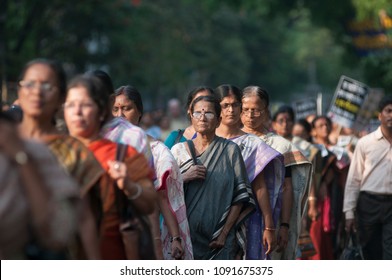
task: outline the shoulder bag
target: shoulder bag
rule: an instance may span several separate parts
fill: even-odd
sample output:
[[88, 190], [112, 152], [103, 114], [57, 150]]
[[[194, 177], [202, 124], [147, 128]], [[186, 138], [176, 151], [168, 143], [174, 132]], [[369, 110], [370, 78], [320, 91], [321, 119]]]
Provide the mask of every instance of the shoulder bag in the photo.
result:
[[358, 237], [356, 233], [352, 232], [348, 233], [347, 231], [346, 235], [344, 244], [345, 244], [344, 248], [340, 257], [341, 260], [364, 260], [362, 249], [359, 243]]
[[[128, 260], [152, 260], [156, 259], [153, 240], [150, 225], [147, 216], [140, 214], [138, 210], [134, 206], [131, 200], [129, 200], [123, 192], [115, 184], [116, 203], [120, 219], [120, 225], [119, 229], [121, 233], [123, 243], [126, 254]], [[118, 161], [123, 161], [127, 150], [127, 146], [122, 144], [117, 144], [116, 159]]]

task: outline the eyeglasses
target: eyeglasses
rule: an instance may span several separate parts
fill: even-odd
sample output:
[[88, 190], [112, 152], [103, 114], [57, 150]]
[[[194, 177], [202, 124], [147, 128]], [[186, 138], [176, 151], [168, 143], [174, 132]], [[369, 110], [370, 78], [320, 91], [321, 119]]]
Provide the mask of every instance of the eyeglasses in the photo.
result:
[[40, 90], [44, 92], [49, 92], [51, 91], [56, 87], [51, 84], [47, 82], [39, 83], [41, 82], [21, 80], [23, 81], [19, 81], [19, 86], [28, 90], [32, 90], [37, 87], [39, 87]]
[[192, 114], [193, 118], [197, 119], [201, 119], [202, 116], [204, 116], [207, 120], [211, 120], [215, 118], [215, 114], [211, 112], [193, 112]]
[[230, 108], [231, 107], [233, 109], [239, 108], [241, 105], [241, 103], [237, 102], [233, 103], [227, 103], [221, 104], [221, 108], [224, 110], [226, 110]]
[[253, 114], [253, 116], [257, 117], [261, 116], [261, 115], [265, 110], [264, 108], [263, 110], [253, 109], [246, 108], [242, 110], [242, 113], [246, 115], [247, 115], [251, 116], [249, 115]]

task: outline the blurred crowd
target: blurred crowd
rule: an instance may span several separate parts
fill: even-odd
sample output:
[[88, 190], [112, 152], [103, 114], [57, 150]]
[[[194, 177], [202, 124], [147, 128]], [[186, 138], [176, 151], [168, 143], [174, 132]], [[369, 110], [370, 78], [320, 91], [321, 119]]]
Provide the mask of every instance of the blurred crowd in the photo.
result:
[[60, 63], [46, 59], [30, 60], [21, 70], [16, 100], [11, 103], [3, 102], [0, 119], [0, 259], [266, 259], [339, 260], [350, 241], [359, 243], [362, 259], [392, 259], [392, 97], [387, 94], [378, 106], [380, 126], [372, 132], [358, 131], [334, 123], [325, 115], [311, 115], [297, 120], [292, 106], [283, 105], [271, 113], [269, 92], [260, 86], [248, 86], [242, 89], [230, 84], [223, 84], [214, 88], [200, 86], [188, 91], [186, 104], [175, 98], [169, 100], [165, 109], [144, 110], [143, 95], [132, 85], [114, 86], [111, 77], [102, 70], [89, 71], [68, 79]]

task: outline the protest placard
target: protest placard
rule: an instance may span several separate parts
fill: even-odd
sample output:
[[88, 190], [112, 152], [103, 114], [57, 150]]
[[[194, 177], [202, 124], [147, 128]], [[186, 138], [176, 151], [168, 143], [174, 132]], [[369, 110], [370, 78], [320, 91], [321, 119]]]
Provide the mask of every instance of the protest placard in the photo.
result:
[[292, 102], [292, 105], [295, 112], [295, 116], [297, 120], [302, 118], [306, 118], [309, 115], [313, 115], [311, 114], [317, 115], [317, 99], [315, 98], [306, 98], [308, 99], [303, 99], [296, 101]]
[[292, 102], [292, 106], [294, 110], [296, 120], [300, 119], [305, 118], [310, 115], [321, 115], [322, 113], [322, 93], [318, 93], [317, 96], [305, 98]]
[[366, 98], [361, 107], [353, 124], [352, 128], [358, 131], [367, 129], [372, 131], [379, 126], [378, 115], [378, 105], [384, 95], [384, 90], [377, 88], [370, 88], [369, 93]]
[[364, 102], [369, 92], [369, 87], [365, 84], [348, 77], [342, 75], [340, 79], [337, 87], [329, 110], [327, 116], [334, 122], [344, 127], [352, 128], [362, 105]]

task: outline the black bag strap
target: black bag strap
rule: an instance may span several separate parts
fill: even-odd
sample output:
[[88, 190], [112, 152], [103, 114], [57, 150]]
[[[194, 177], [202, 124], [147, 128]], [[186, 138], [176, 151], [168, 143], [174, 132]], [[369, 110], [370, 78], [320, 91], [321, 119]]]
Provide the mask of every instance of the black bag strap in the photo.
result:
[[197, 165], [198, 164], [197, 161], [195, 148], [194, 144], [192, 140], [187, 140], [187, 145], [188, 143], [189, 150], [191, 154], [194, 165]]
[[116, 157], [115, 160], [121, 162], [125, 161], [124, 160], [127, 149], [127, 145], [119, 143], [117, 143], [116, 153]]
[[173, 145], [179, 143], [179, 142], [183, 135], [185, 131], [185, 129], [178, 129], [178, 133], [176, 137]]
[[[115, 201], [116, 205], [119, 215], [120, 219], [124, 222], [128, 220], [133, 215], [130, 211], [130, 207], [129, 206], [130, 202], [127, 198], [125, 194], [119, 189], [116, 183], [114, 184], [115, 192]], [[127, 145], [119, 143], [117, 143], [115, 160], [121, 162], [123, 162], [125, 158], [126, 150], [127, 152]]]

